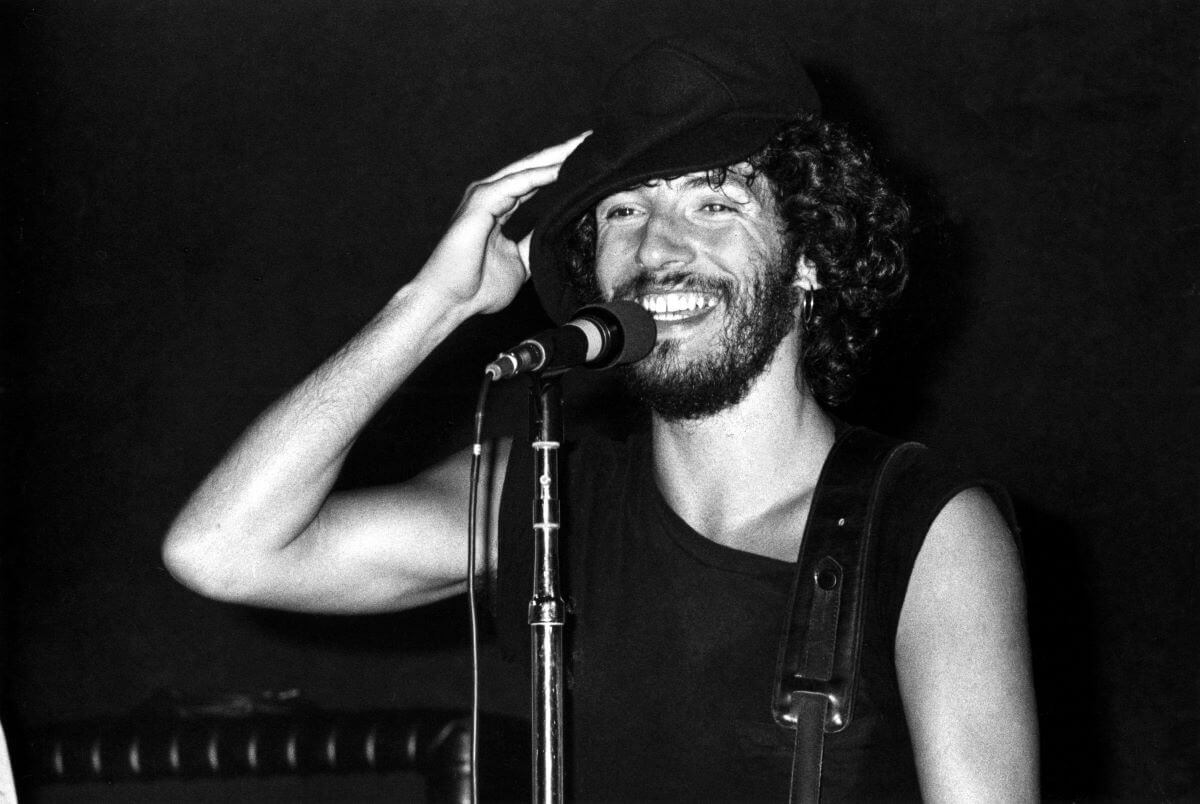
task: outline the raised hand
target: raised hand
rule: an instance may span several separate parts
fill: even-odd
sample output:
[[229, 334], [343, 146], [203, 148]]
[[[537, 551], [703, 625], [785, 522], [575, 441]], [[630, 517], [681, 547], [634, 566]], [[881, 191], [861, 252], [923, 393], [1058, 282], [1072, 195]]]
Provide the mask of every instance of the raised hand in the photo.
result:
[[464, 305], [470, 313], [491, 313], [502, 309], [510, 303], [529, 276], [529, 270], [521, 255], [521, 246], [501, 234], [501, 227], [522, 203], [543, 187], [555, 181], [563, 161], [591, 132], [586, 132], [567, 141], [530, 155], [469, 186], [446, 233], [434, 250], [416, 280], [430, 291], [442, 294], [451, 305]]

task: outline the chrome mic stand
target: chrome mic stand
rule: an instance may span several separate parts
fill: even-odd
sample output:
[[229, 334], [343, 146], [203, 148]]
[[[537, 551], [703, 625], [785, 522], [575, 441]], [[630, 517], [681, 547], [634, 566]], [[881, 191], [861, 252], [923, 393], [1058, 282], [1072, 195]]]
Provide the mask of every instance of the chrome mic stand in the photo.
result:
[[532, 674], [533, 802], [558, 804], [564, 800], [563, 715], [563, 632], [565, 620], [565, 603], [561, 595], [559, 575], [559, 551], [560, 509], [558, 482], [558, 453], [563, 434], [561, 387], [558, 377], [545, 377], [536, 373], [531, 375], [531, 435], [534, 458], [533, 552], [534, 558], [533, 592], [528, 611], [532, 648]]

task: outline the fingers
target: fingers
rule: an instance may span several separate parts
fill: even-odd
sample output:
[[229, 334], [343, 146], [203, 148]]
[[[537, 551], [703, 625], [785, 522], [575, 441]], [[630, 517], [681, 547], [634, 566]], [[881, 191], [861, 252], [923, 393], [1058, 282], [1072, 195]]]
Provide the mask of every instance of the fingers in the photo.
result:
[[487, 178], [472, 184], [467, 191], [456, 215], [460, 221], [475, 220], [478, 225], [484, 223], [475, 216], [482, 214], [490, 215], [489, 228], [496, 221], [503, 223], [514, 213], [521, 203], [533, 195], [538, 189], [554, 182], [564, 160], [591, 132], [587, 131], [568, 140], [537, 152], [508, 165]]
[[561, 143], [531, 154], [501, 169], [483, 180], [483, 183], [493, 182], [509, 175], [533, 168], [538, 168], [561, 164], [578, 145], [591, 134], [589, 130]]
[[461, 214], [475, 214], [475, 212], [484, 212], [494, 218], [506, 219], [517, 208], [521, 202], [532, 196], [536, 190], [555, 181], [560, 167], [559, 163], [546, 166], [529, 168], [472, 185], [464, 199], [463, 204], [460, 210]]

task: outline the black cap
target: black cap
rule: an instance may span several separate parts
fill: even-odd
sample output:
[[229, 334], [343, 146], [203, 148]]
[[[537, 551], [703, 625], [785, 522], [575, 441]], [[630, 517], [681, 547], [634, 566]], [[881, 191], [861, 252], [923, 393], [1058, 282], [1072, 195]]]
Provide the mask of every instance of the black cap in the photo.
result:
[[820, 102], [811, 81], [784, 43], [771, 35], [722, 34], [663, 38], [640, 51], [613, 74], [600, 99], [594, 132], [565, 160], [556, 183], [540, 190], [505, 226], [506, 234], [516, 240], [535, 228], [531, 246], [531, 270], [535, 288], [547, 312], [558, 324], [567, 320], [583, 300], [577, 299], [564, 277], [564, 232], [580, 215], [609, 194], [657, 177], [672, 176], [735, 164], [759, 150], [779, 128], [800, 112], [820, 112]]

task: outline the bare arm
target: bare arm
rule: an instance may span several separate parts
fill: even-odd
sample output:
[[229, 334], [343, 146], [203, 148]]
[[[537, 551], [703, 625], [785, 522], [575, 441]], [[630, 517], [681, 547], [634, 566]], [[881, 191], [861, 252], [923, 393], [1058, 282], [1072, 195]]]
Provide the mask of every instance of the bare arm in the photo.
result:
[[[363, 612], [407, 608], [453, 594], [465, 585], [466, 508], [468, 452], [461, 453], [401, 486], [330, 496], [330, 490], [360, 429], [438, 343], [470, 315], [498, 311], [508, 305], [528, 276], [516, 244], [501, 235], [500, 227], [524, 199], [556, 178], [560, 164], [581, 139], [577, 138], [521, 160], [469, 188], [449, 228], [422, 270], [343, 348], [253, 423], [193, 494], [172, 525], [163, 546], [164, 563], [180, 581], [202, 593], [224, 600], [311, 611]], [[489, 452], [487, 467], [502, 469], [508, 446]], [[502, 475], [492, 470], [485, 479], [494, 502]]]
[[995, 505], [983, 491], [974, 488], [957, 495], [935, 519], [914, 567], [896, 635], [896, 661], [902, 696], [911, 731], [923, 797], [930, 801], [1038, 801], [1038, 760], [1036, 714], [1032, 682], [1023, 583], [1016, 545]]

